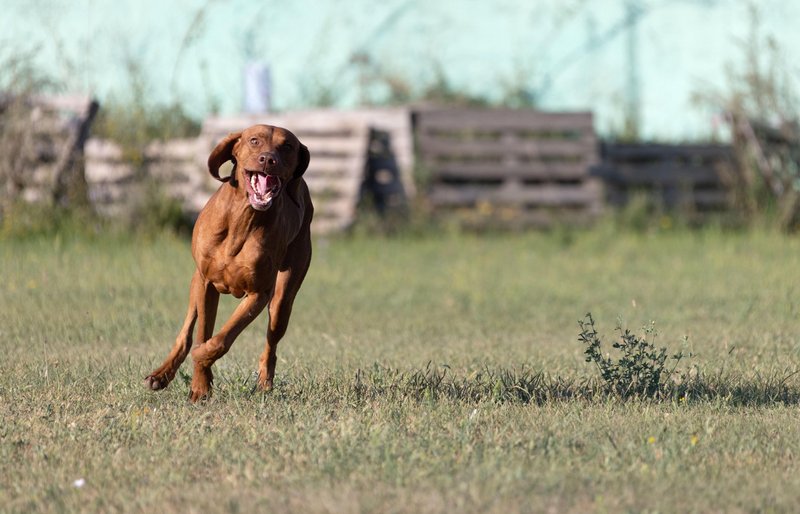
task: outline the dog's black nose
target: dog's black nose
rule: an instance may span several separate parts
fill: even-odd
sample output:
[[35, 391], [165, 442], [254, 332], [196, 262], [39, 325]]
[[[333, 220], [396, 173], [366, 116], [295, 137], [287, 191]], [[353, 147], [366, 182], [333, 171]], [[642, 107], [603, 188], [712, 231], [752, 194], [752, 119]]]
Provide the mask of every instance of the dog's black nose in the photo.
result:
[[259, 155], [258, 159], [258, 163], [263, 166], [267, 166], [269, 167], [273, 166], [277, 164], [277, 157], [274, 153], [266, 152]]

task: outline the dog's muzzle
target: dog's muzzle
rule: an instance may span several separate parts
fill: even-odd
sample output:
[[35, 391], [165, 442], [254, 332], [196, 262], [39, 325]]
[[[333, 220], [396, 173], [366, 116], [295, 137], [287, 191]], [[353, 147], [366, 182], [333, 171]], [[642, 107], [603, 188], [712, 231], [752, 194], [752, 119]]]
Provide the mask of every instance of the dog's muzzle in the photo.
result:
[[275, 175], [270, 175], [263, 172], [245, 170], [246, 182], [246, 187], [248, 194], [248, 199], [251, 205], [254, 209], [262, 211], [266, 210], [270, 207], [273, 200], [279, 193], [281, 189], [281, 181], [279, 177]]

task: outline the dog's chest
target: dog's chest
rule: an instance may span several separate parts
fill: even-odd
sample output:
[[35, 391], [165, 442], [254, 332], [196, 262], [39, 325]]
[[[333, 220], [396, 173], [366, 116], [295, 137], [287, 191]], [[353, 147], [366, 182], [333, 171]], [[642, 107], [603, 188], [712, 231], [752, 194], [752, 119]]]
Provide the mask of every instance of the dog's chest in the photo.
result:
[[214, 247], [208, 254], [201, 256], [198, 260], [198, 267], [208, 281], [212, 283], [220, 293], [229, 293], [237, 297], [241, 297], [245, 294], [260, 292], [269, 292], [273, 287], [280, 257], [277, 253], [277, 246], [271, 246], [269, 241], [261, 237], [249, 237], [241, 243], [230, 237]]

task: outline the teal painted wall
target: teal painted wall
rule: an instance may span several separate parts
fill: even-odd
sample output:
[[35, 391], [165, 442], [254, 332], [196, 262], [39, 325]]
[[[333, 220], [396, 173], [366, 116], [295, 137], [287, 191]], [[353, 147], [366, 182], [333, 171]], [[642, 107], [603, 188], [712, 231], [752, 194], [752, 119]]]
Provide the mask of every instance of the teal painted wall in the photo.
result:
[[[385, 83], [368, 77], [386, 76], [419, 92], [442, 74], [451, 86], [497, 102], [514, 87], [528, 90], [542, 109], [591, 109], [597, 114], [596, 128], [605, 135], [621, 131], [626, 110], [636, 104], [643, 137], [678, 140], [709, 137], [715, 130], [714, 111], [691, 101], [694, 93], [726, 89], [725, 68], [742, 62], [741, 43], [751, 30], [749, 2], [742, 0], [443, 0], [315, 0], [0, 0], [0, 58], [22, 51], [35, 55], [35, 64], [64, 84], [64, 89], [94, 92], [102, 100], [129, 98], [133, 80], [143, 80], [154, 103], [182, 102], [193, 115], [237, 112], [242, 106], [242, 70], [248, 59], [268, 62], [272, 69], [275, 109], [305, 108], [324, 99], [342, 107], [385, 100], [388, 90]], [[795, 79], [800, 73], [800, 0], [763, 0], [757, 3], [764, 33], [771, 35], [782, 49]], [[139, 71], [131, 74], [128, 63], [135, 62]]]

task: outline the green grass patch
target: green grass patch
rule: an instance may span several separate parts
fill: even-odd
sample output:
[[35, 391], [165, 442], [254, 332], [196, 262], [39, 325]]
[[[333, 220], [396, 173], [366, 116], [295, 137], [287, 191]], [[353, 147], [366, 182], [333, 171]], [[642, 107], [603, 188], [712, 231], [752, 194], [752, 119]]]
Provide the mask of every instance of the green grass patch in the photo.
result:
[[[628, 235], [601, 230], [589, 233], [379, 238], [316, 240], [312, 267], [297, 300], [289, 332], [279, 348], [275, 390], [268, 395], [251, 393], [258, 356], [263, 349], [266, 317], [259, 318], [216, 366], [215, 397], [204, 405], [187, 405], [189, 364], [165, 392], [146, 392], [142, 378], [164, 358], [184, 316], [192, 264], [188, 242], [178, 237], [51, 237], [1, 241], [0, 258], [4, 287], [0, 305], [0, 510], [10, 512], [216, 512], [271, 511], [326, 512], [383, 511], [398, 512], [789, 511], [800, 502], [798, 405], [800, 350], [800, 241], [767, 233], [723, 234], [713, 231]], [[600, 336], [610, 341], [617, 316], [631, 333], [655, 320], [659, 336], [654, 346], [693, 355], [680, 361], [680, 374], [662, 377], [658, 395], [625, 397], [606, 385], [593, 363], [586, 363], [578, 322], [591, 310]], [[223, 298], [218, 325], [236, 302]]]

